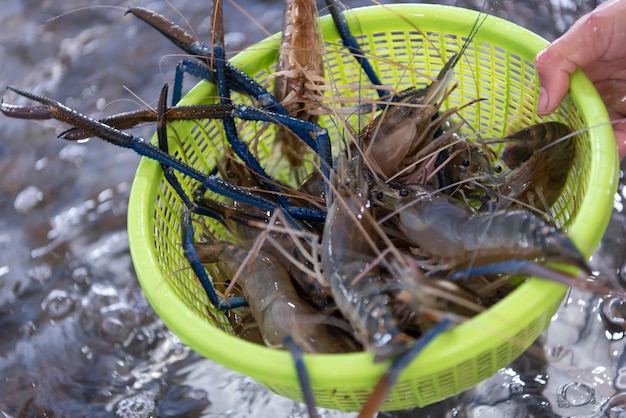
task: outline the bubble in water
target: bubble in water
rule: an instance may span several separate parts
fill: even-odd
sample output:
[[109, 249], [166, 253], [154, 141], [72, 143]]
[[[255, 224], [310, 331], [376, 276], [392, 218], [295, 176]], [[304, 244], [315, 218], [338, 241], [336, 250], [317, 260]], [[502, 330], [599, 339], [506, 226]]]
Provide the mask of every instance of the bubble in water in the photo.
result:
[[107, 317], [103, 318], [99, 325], [98, 329], [100, 336], [109, 341], [114, 342], [123, 342], [128, 333], [127, 329], [124, 325], [122, 321], [115, 317]]
[[89, 296], [83, 303], [87, 311], [96, 311], [118, 303], [120, 299], [119, 296], [118, 291], [115, 287], [98, 283], [94, 283], [91, 287]]
[[155, 399], [154, 401], [155, 394], [151, 391], [145, 391], [121, 399], [117, 404], [115, 408], [115, 412], [116, 416], [126, 418], [146, 418], [154, 416], [155, 404]]
[[626, 329], [626, 302], [617, 297], [607, 296], [601, 299], [599, 312], [606, 329], [605, 334], [608, 339], [616, 341], [622, 339], [624, 336], [624, 332]]
[[595, 403], [595, 389], [584, 383], [580, 382], [570, 382], [570, 383], [563, 385], [559, 388], [559, 392], [557, 396], [557, 402], [559, 407], [564, 408], [582, 406], [591, 403]]
[[42, 310], [47, 314], [50, 319], [57, 320], [62, 318], [70, 313], [74, 309], [75, 303], [69, 294], [69, 293], [64, 290], [58, 289], [53, 289], [45, 298], [41, 305]]
[[122, 307], [111, 310], [105, 308], [101, 309], [102, 317], [98, 325], [98, 331], [99, 335], [108, 341], [115, 343], [124, 343], [139, 322], [137, 313], [126, 307]]
[[38, 188], [34, 186], [28, 186], [22, 190], [16, 197], [13, 204], [15, 210], [19, 213], [27, 213], [39, 205], [44, 199], [44, 195], [42, 191]]

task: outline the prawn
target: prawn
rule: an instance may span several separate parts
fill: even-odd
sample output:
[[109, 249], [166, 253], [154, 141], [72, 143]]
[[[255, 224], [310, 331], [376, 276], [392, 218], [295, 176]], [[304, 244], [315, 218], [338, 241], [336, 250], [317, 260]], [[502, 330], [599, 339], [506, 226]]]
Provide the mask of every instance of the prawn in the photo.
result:
[[432, 140], [438, 136], [445, 140], [438, 145], [445, 145], [445, 141], [452, 135], [442, 136], [441, 132], [441, 124], [458, 109], [452, 108], [447, 110], [440, 116], [439, 111], [441, 105], [453, 87], [451, 87], [455, 67], [467, 47], [484, 22], [486, 17], [476, 22], [460, 51], [452, 56], [445, 64], [436, 77], [429, 85], [423, 88], [411, 88], [393, 96], [379, 115], [375, 117], [361, 134], [360, 139], [366, 150], [365, 154], [369, 157], [369, 165], [386, 178], [393, 178], [407, 166], [407, 159], [409, 166], [424, 155], [416, 152], [431, 144]]
[[[317, 22], [318, 11], [314, 0], [287, 0], [285, 6], [282, 37], [276, 71], [272, 76], [274, 80], [274, 95], [291, 116], [313, 123], [317, 123], [319, 114], [318, 103], [322, 94], [320, 89], [315, 87], [325, 83], [324, 75], [322, 38]], [[277, 125], [273, 146], [289, 163], [294, 169], [303, 165], [306, 148], [306, 144], [284, 125]]]
[[308, 353], [341, 353], [355, 351], [356, 347], [352, 340], [342, 332], [331, 332], [329, 325], [337, 325], [340, 321], [319, 313], [315, 308], [300, 298], [292, 283], [287, 270], [275, 256], [262, 248], [252, 252], [250, 246], [243, 246], [210, 237], [207, 241], [193, 243], [201, 261], [205, 264], [213, 264], [221, 276], [235, 278], [248, 304], [250, 313], [255, 319], [264, 342], [268, 347], [283, 348], [287, 337], [291, 337], [299, 348]]
[[513, 202], [526, 203], [532, 207], [542, 203], [546, 211], [555, 203], [565, 184], [575, 156], [575, 142], [572, 138], [573, 134], [569, 126], [559, 122], [543, 122], [523, 129], [507, 136], [505, 140], [513, 143], [503, 150], [502, 160], [513, 170], [499, 190], [503, 198], [499, 204], [500, 208], [508, 206]]
[[[532, 212], [524, 210], [499, 210], [492, 212], [475, 212], [468, 206], [441, 193], [433, 192], [424, 187], [415, 185], [397, 190], [380, 183], [372, 192], [372, 198], [376, 203], [391, 212], [381, 221], [392, 221], [406, 242], [414, 248], [414, 252], [422, 258], [422, 266], [432, 271], [468, 269], [462, 272], [475, 274], [478, 270], [476, 266], [496, 265], [499, 273], [507, 273], [507, 267], [514, 271], [513, 264], [505, 264], [513, 260], [525, 260], [527, 265], [533, 260], [559, 259], [575, 266], [589, 274], [590, 270], [585, 258], [567, 235]], [[572, 277], [548, 268], [536, 267], [533, 271], [541, 270], [542, 277], [562, 282], [567, 281]]]
[[368, 189], [359, 159], [357, 155], [350, 161], [344, 159], [338, 175], [346, 183], [337, 185], [336, 195], [329, 207], [322, 237], [322, 246], [321, 253], [322, 269], [329, 282], [332, 295], [339, 310], [355, 330], [357, 339], [368, 349], [375, 353], [375, 359], [381, 361], [406, 350], [407, 338], [402, 333], [390, 307], [391, 296], [385, 290], [385, 280], [378, 265], [370, 265], [369, 261], [374, 258], [377, 250], [374, 233], [375, 223], [369, 203]]

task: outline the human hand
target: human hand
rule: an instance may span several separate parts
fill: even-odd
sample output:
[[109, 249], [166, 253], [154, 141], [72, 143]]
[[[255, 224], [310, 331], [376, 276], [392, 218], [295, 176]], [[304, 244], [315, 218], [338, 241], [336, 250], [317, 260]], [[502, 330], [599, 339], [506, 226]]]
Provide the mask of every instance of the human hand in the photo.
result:
[[535, 62], [539, 78], [540, 87], [537, 112], [544, 115], [554, 111], [569, 89], [569, 75], [580, 67], [596, 87], [606, 106], [613, 125], [618, 147], [620, 159], [626, 155], [626, 95], [626, 0], [609, 0], [578, 20], [567, 32], [537, 55]]

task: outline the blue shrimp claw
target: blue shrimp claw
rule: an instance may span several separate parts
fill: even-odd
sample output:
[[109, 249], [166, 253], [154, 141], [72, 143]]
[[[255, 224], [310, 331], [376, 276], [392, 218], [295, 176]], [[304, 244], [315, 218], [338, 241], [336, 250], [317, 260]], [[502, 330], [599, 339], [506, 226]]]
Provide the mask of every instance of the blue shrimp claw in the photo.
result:
[[[382, 83], [358, 42], [351, 32], [345, 16], [343, 14], [343, 9], [339, 0], [326, 0], [327, 6], [344, 45], [348, 49], [372, 83], [376, 86], [382, 86]], [[383, 89], [377, 89], [377, 92], [380, 98], [384, 98], [388, 96], [388, 93]]]
[[[242, 90], [261, 102], [263, 107], [286, 117], [287, 112], [273, 96], [252, 79], [226, 61], [223, 44], [223, 28], [221, 16], [221, 2], [214, 2], [215, 29], [216, 39], [212, 49], [198, 42], [181, 28], [157, 13], [140, 7], [130, 8], [127, 13], [131, 13], [158, 30], [184, 51], [196, 57], [208, 67], [204, 68], [187, 62], [181, 68], [190, 68], [194, 74], [216, 83], [221, 105], [231, 104], [230, 94], [231, 86], [238, 90]], [[234, 122], [229, 116], [222, 119], [225, 133], [229, 143], [239, 158], [247, 164], [261, 177], [266, 188], [272, 191], [279, 192], [273, 181], [248, 147], [246, 143], [240, 139]], [[330, 140], [326, 141], [324, 137], [316, 137], [324, 143], [313, 141], [306, 126], [299, 119], [291, 118], [287, 126], [315, 152], [320, 155], [322, 168], [328, 173], [332, 166], [330, 154]], [[178, 74], [174, 86], [174, 103], [178, 103], [182, 82], [182, 73]], [[289, 206], [287, 200], [277, 193], [276, 198], [282, 207], [288, 210]], [[233, 79], [233, 83], [229, 83], [228, 79]]]
[[232, 297], [225, 300], [219, 297], [216, 292], [203, 264], [194, 246], [194, 238], [191, 215], [189, 210], [185, 207], [183, 207], [181, 218], [181, 235], [183, 246], [183, 252], [185, 257], [189, 263], [206, 293], [212, 305], [219, 310], [227, 310], [247, 305], [245, 298], [237, 297]]
[[7, 88], [29, 99], [45, 104], [42, 106], [19, 106], [2, 103], [0, 107], [0, 111], [7, 116], [12, 117], [43, 120], [52, 118], [72, 125], [94, 136], [98, 137], [114, 145], [131, 149], [138, 154], [160, 162], [198, 181], [212, 191], [230, 198], [242, 200], [271, 211], [278, 209], [279, 205], [275, 202], [233, 185], [214, 176], [206, 175], [166, 153], [144, 139], [116, 129], [88, 117], [68, 107], [57, 101], [10, 86]]
[[297, 374], [307, 411], [310, 418], [319, 418], [320, 416], [317, 411], [315, 405], [315, 401], [313, 392], [306, 366], [303, 360], [303, 352], [289, 335], [284, 340], [285, 346], [289, 349], [295, 364]]
[[[264, 209], [270, 211], [282, 210], [279, 203], [234, 185], [215, 176], [205, 174], [175, 158], [144, 139], [119, 130], [84, 115], [54, 100], [18, 89], [10, 86], [9, 89], [25, 97], [44, 104], [44, 106], [19, 106], [2, 103], [0, 107], [0, 111], [7, 116], [19, 118], [44, 120], [53, 118], [72, 125], [85, 132], [90, 136], [95, 136], [115, 145], [131, 149], [140, 155], [157, 161], [197, 181], [208, 189], [214, 192], [235, 200], [239, 200]], [[237, 117], [249, 120], [275, 121], [277, 119], [290, 120], [294, 118], [282, 115], [276, 115], [246, 106], [224, 105], [206, 105], [197, 107], [190, 107], [185, 109], [175, 108], [168, 110], [168, 120], [172, 120], [171, 113], [177, 113], [177, 119], [226, 118]], [[295, 218], [322, 223], [325, 218], [325, 213], [314, 209], [293, 207], [286, 203], [283, 211]], [[179, 112], [170, 112], [175, 109]]]
[[432, 341], [433, 339], [448, 329], [453, 322], [448, 318], [444, 318], [431, 328], [426, 331], [416, 342], [403, 353], [398, 356], [392, 361], [391, 365], [380, 379], [372, 394], [360, 412], [359, 417], [374, 417], [391, 389], [396, 384], [400, 374]]

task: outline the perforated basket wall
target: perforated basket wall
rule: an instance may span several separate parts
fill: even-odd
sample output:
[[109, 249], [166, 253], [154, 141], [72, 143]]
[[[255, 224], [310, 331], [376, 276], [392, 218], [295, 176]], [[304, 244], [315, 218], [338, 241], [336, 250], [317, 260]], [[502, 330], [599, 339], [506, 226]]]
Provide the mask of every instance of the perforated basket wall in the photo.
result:
[[[296, 399], [302, 399], [290, 355], [286, 352], [260, 346], [231, 335], [231, 326], [221, 313], [214, 311], [182, 255], [179, 222], [182, 204], [163, 178], [159, 164], [144, 159], [141, 163], [133, 186], [129, 210], [129, 234], [133, 259], [142, 287], [154, 308], [168, 326], [188, 345], [203, 355], [239, 372], [249, 375], [279, 394]], [[508, 364], [522, 353], [548, 325], [564, 294], [564, 286], [532, 278], [488, 311], [438, 337], [407, 369], [385, 403], [384, 410], [394, 410], [425, 405], [450, 396], [474, 385]], [[472, 40], [456, 70], [458, 85], [445, 106], [457, 106], [478, 98], [487, 99], [462, 111], [463, 117], [486, 137], [495, 137], [535, 122], [536, 85], [533, 61], [535, 54], [547, 44], [544, 40], [520, 27], [490, 16]], [[435, 76], [449, 57], [460, 50], [478, 17], [477, 13], [463, 9], [412, 4], [356, 9], [347, 14], [350, 25], [384, 83], [398, 90], [430, 83], [422, 74]], [[553, 209], [559, 223], [565, 226], [586, 255], [592, 253], [605, 229], [611, 212], [617, 168], [614, 137], [602, 104], [593, 87], [580, 72], [572, 77], [572, 90], [557, 113], [549, 118], [567, 123], [575, 130], [584, 129], [576, 138], [576, 159], [563, 194]], [[374, 364], [369, 352], [344, 355], [306, 355], [306, 361], [318, 405], [343, 410], [359, 410], [387, 364]], [[224, 146], [220, 121], [173, 122], [168, 129], [171, 145], [176, 155], [206, 173], [212, 169]], [[326, 18], [320, 20], [326, 43], [326, 77], [338, 85], [350, 85], [334, 93], [345, 97], [374, 97], [374, 90], [354, 88], [368, 83], [350, 54], [342, 47], [332, 21]], [[274, 37], [260, 43], [234, 58], [232, 62], [269, 88], [279, 37]], [[240, 122], [241, 136], [250, 139], [258, 134], [260, 158], [265, 161], [270, 149], [273, 127], [267, 124]], [[210, 84], [202, 82], [184, 98], [184, 104], [215, 103], [215, 91]], [[340, 136], [331, 119], [325, 118], [321, 123], [335, 140]], [[189, 190], [196, 186], [181, 176], [182, 181]], [[247, 98], [236, 96], [235, 101], [248, 102]], [[290, 173], [284, 172], [281, 177], [288, 182]]]

